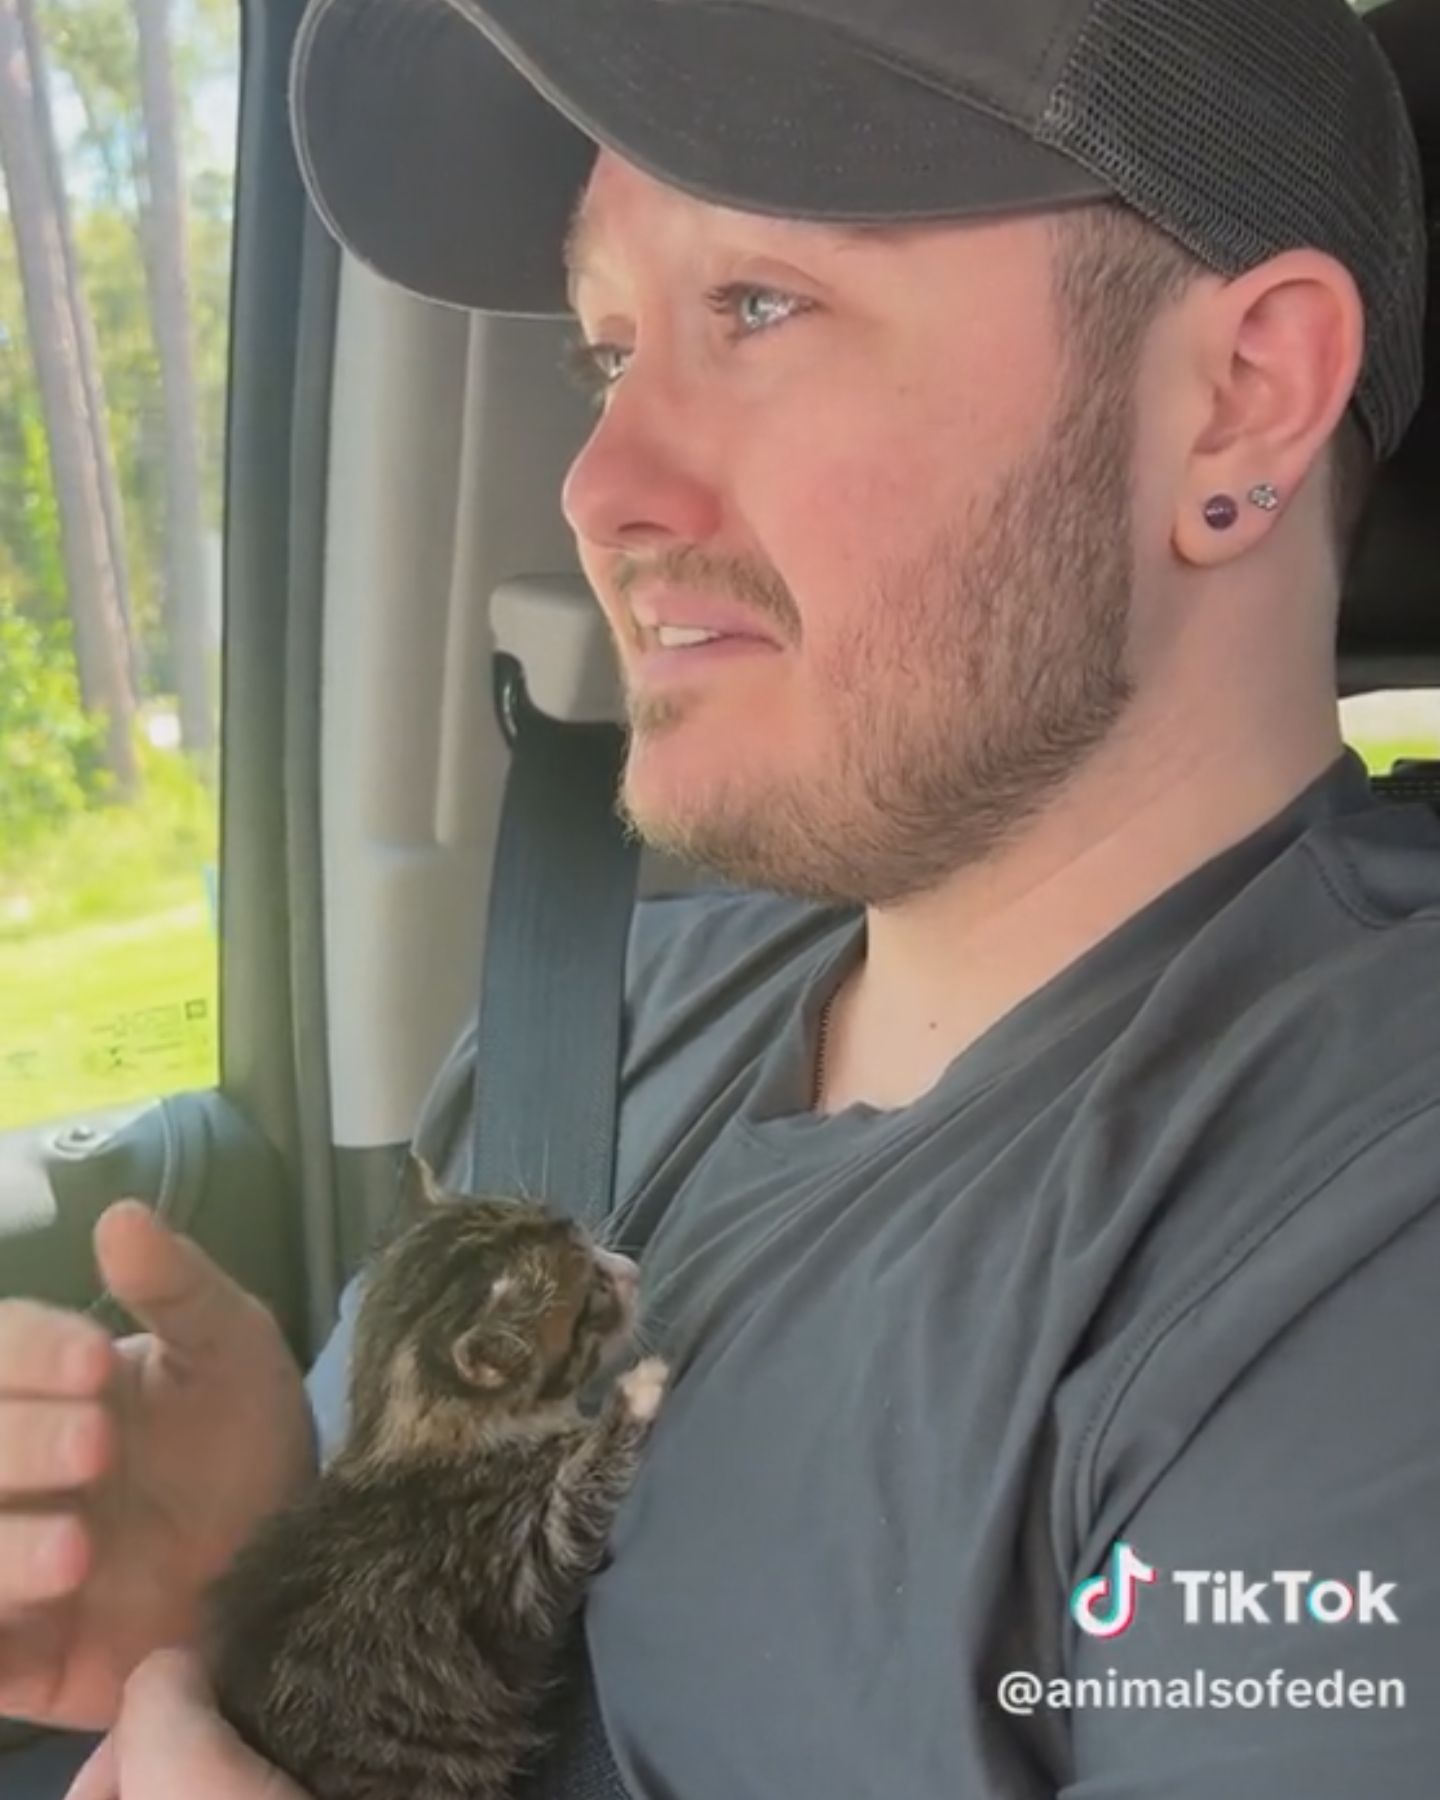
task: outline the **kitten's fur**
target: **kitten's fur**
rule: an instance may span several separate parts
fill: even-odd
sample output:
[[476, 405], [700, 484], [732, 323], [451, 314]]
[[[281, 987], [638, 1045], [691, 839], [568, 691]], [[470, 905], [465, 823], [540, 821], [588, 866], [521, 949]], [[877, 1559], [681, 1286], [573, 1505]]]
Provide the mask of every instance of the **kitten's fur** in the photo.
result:
[[629, 1342], [634, 1320], [633, 1266], [596, 1248], [579, 1228], [524, 1202], [455, 1200], [428, 1186], [424, 1210], [377, 1259], [356, 1323], [348, 1441], [305, 1497], [264, 1526], [212, 1593], [212, 1663], [222, 1711], [250, 1744], [322, 1800], [499, 1800], [541, 1738], [536, 1716], [565, 1654], [587, 1580], [597, 1566], [664, 1388], [664, 1364], [643, 1360], [611, 1389], [593, 1421], [576, 1409], [578, 1391]]

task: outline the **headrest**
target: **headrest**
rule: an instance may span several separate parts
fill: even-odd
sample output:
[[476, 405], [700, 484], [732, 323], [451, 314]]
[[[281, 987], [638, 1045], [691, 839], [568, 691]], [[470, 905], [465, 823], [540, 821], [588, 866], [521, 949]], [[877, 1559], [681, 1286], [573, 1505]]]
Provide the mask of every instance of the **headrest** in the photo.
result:
[[[1395, 65], [1419, 138], [1425, 174], [1426, 212], [1430, 230], [1430, 288], [1427, 327], [1427, 385], [1422, 408], [1398, 453], [1385, 465], [1346, 585], [1338, 636], [1343, 687], [1440, 682], [1440, 253], [1440, 7], [1435, 0], [1390, 0], [1367, 15], [1367, 21]], [[1428, 657], [1435, 664], [1428, 672], [1421, 665]]]

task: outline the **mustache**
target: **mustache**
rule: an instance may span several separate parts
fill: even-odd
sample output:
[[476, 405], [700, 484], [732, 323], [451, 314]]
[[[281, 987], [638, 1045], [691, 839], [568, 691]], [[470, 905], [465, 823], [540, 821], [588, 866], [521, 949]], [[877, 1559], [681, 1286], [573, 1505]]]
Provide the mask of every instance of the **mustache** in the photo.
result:
[[800, 613], [784, 581], [773, 571], [741, 559], [713, 554], [692, 546], [681, 546], [644, 557], [621, 553], [613, 566], [612, 577], [618, 595], [626, 598], [638, 584], [654, 581], [667, 586], [702, 588], [732, 595], [778, 628], [788, 641], [800, 636]]

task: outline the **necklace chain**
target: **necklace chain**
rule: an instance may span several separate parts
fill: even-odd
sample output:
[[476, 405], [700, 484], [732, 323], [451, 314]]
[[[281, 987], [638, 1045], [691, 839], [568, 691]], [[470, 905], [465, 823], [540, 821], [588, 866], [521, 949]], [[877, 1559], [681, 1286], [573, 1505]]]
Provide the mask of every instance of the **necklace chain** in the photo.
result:
[[811, 1100], [811, 1110], [819, 1110], [824, 1094], [832, 1012], [835, 997], [832, 993], [822, 1006], [817, 1024], [813, 1084]]

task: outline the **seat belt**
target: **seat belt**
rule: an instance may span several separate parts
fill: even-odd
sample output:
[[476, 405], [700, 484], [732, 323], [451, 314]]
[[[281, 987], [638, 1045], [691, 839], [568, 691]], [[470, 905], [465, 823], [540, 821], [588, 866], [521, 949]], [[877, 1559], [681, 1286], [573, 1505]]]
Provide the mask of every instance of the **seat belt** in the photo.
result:
[[[486, 919], [473, 1103], [472, 1176], [476, 1192], [522, 1193], [601, 1230], [613, 1203], [625, 966], [640, 851], [619, 820], [615, 803], [624, 754], [624, 735], [618, 724], [613, 655], [593, 599], [578, 579], [507, 582], [493, 599], [495, 703], [511, 751]], [[582, 1632], [573, 1681], [559, 1699], [552, 1751], [522, 1790], [528, 1800], [630, 1800], [606, 1738]]]
[[615, 804], [624, 755], [624, 734], [618, 723], [614, 660], [595, 602], [578, 578], [556, 577], [506, 582], [492, 600], [495, 704], [511, 754], [487, 908], [475, 1069], [472, 1162], [476, 1191], [531, 1196], [594, 1227], [602, 1225], [612, 1205], [626, 952], [638, 870], [639, 847], [620, 821]]
[[1371, 776], [1371, 790], [1381, 798], [1400, 804], [1421, 802], [1440, 812], [1440, 760], [1413, 758], [1397, 760], [1388, 772]]

